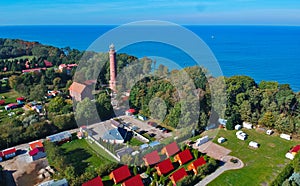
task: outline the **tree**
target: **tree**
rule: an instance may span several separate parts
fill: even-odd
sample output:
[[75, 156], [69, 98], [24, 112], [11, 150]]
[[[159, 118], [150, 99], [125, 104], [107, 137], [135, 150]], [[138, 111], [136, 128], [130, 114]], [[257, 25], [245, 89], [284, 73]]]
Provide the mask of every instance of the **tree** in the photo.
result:
[[62, 109], [66, 104], [64, 100], [61, 96], [59, 96], [55, 97], [53, 100], [52, 98], [48, 105], [48, 111], [51, 112], [57, 113], [61, 113]]
[[226, 129], [231, 130], [233, 130], [235, 126], [236, 125], [241, 124], [242, 120], [241, 122], [241, 118], [240, 114], [235, 113], [235, 114], [232, 115], [227, 121], [226, 125]]
[[95, 120], [96, 119], [92, 117], [95, 116], [97, 114], [94, 103], [88, 98], [84, 98], [84, 100], [83, 100], [77, 104], [76, 108], [75, 117], [77, 121], [80, 125], [84, 123], [89, 124], [89, 121]]
[[258, 124], [264, 126], [272, 128], [274, 127], [275, 120], [276, 122], [275, 115], [271, 112], [265, 112], [262, 117], [263, 118], [259, 119]]
[[45, 98], [45, 94], [47, 89], [45, 85], [46, 84], [39, 84], [35, 86], [34, 87], [30, 92], [30, 97], [32, 100], [43, 101]]

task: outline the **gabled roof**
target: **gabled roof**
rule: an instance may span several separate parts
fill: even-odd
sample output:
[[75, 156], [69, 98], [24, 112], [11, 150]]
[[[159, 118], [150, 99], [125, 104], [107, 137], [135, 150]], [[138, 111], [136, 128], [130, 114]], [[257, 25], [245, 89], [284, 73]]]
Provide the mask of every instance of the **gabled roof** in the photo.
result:
[[102, 180], [98, 175], [97, 177], [82, 184], [82, 186], [103, 186], [103, 184]]
[[39, 140], [31, 142], [29, 144], [31, 150], [32, 150], [38, 147], [43, 147], [43, 145], [41, 141]]
[[203, 156], [199, 158], [198, 159], [191, 163], [192, 168], [197, 169], [198, 167], [203, 165], [207, 163], [206, 162]]
[[71, 86], [69, 88], [70, 91], [73, 91], [78, 93], [82, 93], [83, 92], [86, 87], [87, 89], [86, 85], [76, 82], [73, 82]]
[[14, 148], [8, 148], [10, 149], [6, 149], [2, 151], [2, 152], [4, 156], [7, 155], [11, 154], [16, 152], [16, 149]]
[[191, 154], [189, 149], [187, 149], [177, 154], [174, 159], [177, 161], [180, 161], [178, 162], [182, 165], [193, 159], [193, 156]]
[[23, 97], [19, 97], [15, 99], [19, 101], [24, 101], [26, 99]]
[[187, 177], [187, 175], [186, 171], [184, 167], [181, 168], [173, 173], [170, 177], [170, 178], [172, 181], [174, 185], [176, 183], [185, 177], [186, 175]]
[[134, 109], [128, 109], [127, 112], [131, 113], [135, 113], [137, 111]]
[[122, 186], [144, 186], [144, 185], [141, 178], [139, 174], [129, 179], [122, 183]]
[[33, 156], [39, 153], [40, 152], [45, 152], [44, 147], [37, 147], [33, 149], [34, 150], [29, 151], [29, 155], [32, 156]]
[[44, 60], [44, 63], [46, 67], [52, 67], [53, 66], [52, 62], [50, 62], [46, 60]]
[[117, 127], [119, 128], [115, 128], [105, 132], [102, 138], [102, 139], [109, 140], [124, 140], [126, 136], [127, 130], [122, 128]]
[[155, 167], [159, 173], [160, 172], [162, 174], [166, 174], [173, 170], [174, 168], [172, 163], [170, 159], [169, 158], [157, 164]]
[[113, 178], [115, 183], [116, 184], [117, 184], [131, 176], [131, 174], [127, 165], [123, 165], [123, 166], [111, 172], [110, 177], [111, 178]]
[[171, 143], [164, 147], [162, 151], [164, 152], [162, 153], [166, 153], [167, 157], [173, 156], [175, 154], [180, 150], [176, 142], [172, 142], [174, 143]]
[[146, 165], [152, 165], [158, 163], [160, 161], [160, 157], [157, 150], [156, 150], [152, 152], [148, 154], [147, 154], [143, 157], [143, 161], [144, 160]]
[[296, 146], [291, 149], [291, 152], [298, 153], [300, 150], [300, 145], [298, 145]]

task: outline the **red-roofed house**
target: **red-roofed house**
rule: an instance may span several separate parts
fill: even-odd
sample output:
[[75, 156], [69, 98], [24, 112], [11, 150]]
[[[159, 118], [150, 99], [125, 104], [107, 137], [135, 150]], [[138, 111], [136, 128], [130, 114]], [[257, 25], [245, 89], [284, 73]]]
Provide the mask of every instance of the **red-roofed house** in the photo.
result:
[[77, 64], [61, 64], [61, 66], [60, 64], [58, 68], [59, 72], [63, 72], [64, 68], [66, 70], [67, 74], [70, 74], [71, 70], [75, 67], [77, 67]]
[[193, 162], [188, 166], [188, 170], [191, 171], [189, 170], [193, 170], [195, 174], [198, 174], [198, 170], [197, 172], [198, 167], [199, 167], [206, 164], [206, 162], [203, 156], [199, 158]]
[[77, 101], [80, 101], [87, 97], [90, 98], [92, 98], [92, 91], [85, 85], [80, 83], [74, 82], [73, 82], [71, 86], [69, 88], [70, 96]]
[[22, 73], [26, 73], [35, 72], [41, 72], [41, 70], [46, 70], [46, 68], [32, 68], [34, 69], [30, 69], [22, 70]]
[[173, 165], [170, 159], [167, 159], [157, 164], [155, 167], [159, 176], [164, 175], [162, 174], [166, 174], [168, 173], [174, 169]]
[[189, 149], [187, 149], [179, 153], [174, 157], [174, 161], [176, 162], [178, 161], [180, 165], [182, 165], [188, 162], [193, 159], [193, 156], [191, 154]]
[[44, 149], [44, 147], [37, 147], [33, 149], [34, 150], [29, 151], [29, 155], [30, 155], [33, 161], [38, 160], [38, 159], [46, 157], [46, 153]]
[[102, 180], [98, 175], [97, 177], [82, 184], [82, 186], [103, 186], [103, 184]]
[[186, 171], [184, 167], [181, 168], [173, 173], [170, 177], [171, 182], [172, 180], [173, 185], [177, 185], [175, 184], [182, 179], [186, 176], [187, 176], [187, 175]]
[[21, 103], [25, 101], [25, 98], [23, 97], [20, 97], [16, 98], [16, 101], [19, 103]]
[[117, 184], [123, 181], [131, 176], [131, 174], [127, 165], [123, 165], [123, 166], [111, 172], [110, 176], [109, 174], [110, 179], [113, 179], [114, 183]]
[[144, 185], [141, 178], [139, 174], [129, 179], [122, 183], [122, 186], [144, 186]]
[[155, 150], [155, 151], [152, 152], [148, 154], [146, 154], [143, 158], [144, 161], [146, 166], [148, 166], [158, 163], [160, 161], [160, 157], [158, 153], [159, 152]]
[[46, 60], [44, 60], [44, 63], [46, 67], [52, 67], [53, 66], [52, 62], [50, 62]]
[[43, 147], [43, 145], [41, 141], [39, 140], [34, 141], [29, 143], [30, 150], [32, 150], [38, 147]]
[[9, 158], [16, 156], [16, 149], [14, 148], [8, 148], [10, 149], [6, 149], [2, 151], [3, 154], [6, 159]]
[[136, 110], [134, 109], [129, 109], [124, 113], [128, 116], [130, 116], [136, 113]]
[[171, 143], [164, 147], [161, 152], [164, 154], [166, 154], [168, 158], [172, 156], [178, 152], [179, 152], [180, 149], [179, 148], [176, 142], [172, 142], [174, 143]]
[[4, 161], [3, 160], [4, 155], [3, 154], [0, 150], [0, 162]]

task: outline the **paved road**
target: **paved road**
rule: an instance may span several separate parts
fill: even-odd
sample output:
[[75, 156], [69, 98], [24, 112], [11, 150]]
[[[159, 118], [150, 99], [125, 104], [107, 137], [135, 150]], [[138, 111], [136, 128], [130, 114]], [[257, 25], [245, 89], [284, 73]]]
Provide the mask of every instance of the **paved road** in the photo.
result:
[[[239, 159], [235, 157], [231, 156], [225, 156], [220, 160], [226, 163], [219, 168], [213, 173], [207, 176], [197, 184], [195, 185], [198, 186], [204, 186], [211, 182], [212, 181], [224, 172], [228, 170], [240, 169], [241, 168], [244, 166], [244, 163]], [[231, 161], [229, 160], [233, 158], [238, 160], [238, 162], [236, 163], [229, 162]]]

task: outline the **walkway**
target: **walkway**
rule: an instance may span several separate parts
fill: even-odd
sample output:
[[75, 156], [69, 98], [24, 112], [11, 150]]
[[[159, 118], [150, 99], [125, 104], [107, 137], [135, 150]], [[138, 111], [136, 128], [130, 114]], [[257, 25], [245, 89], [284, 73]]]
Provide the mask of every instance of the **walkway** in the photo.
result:
[[[206, 185], [222, 174], [224, 172], [228, 170], [233, 170], [242, 168], [244, 165], [244, 163], [239, 159], [235, 157], [231, 156], [226, 156], [224, 157], [220, 160], [226, 163], [219, 168], [213, 173], [207, 176], [197, 184], [195, 185], [198, 186], [204, 186]], [[230, 158], [231, 159], [233, 158], [238, 160], [238, 162], [236, 163], [230, 162]]]

